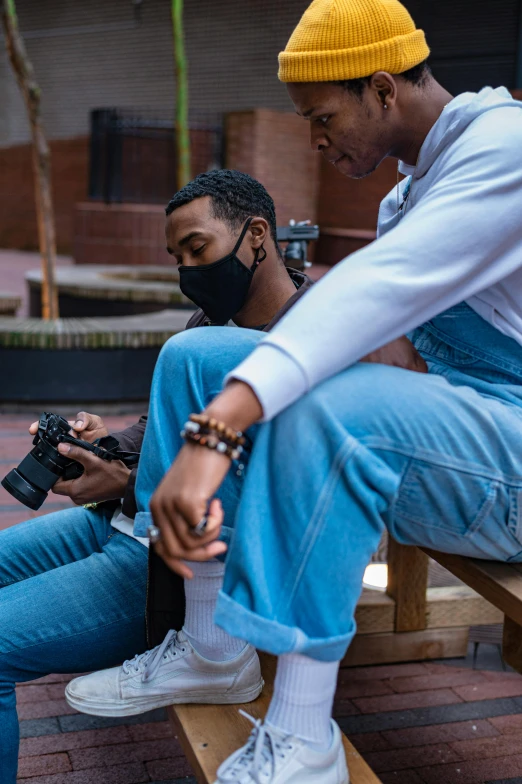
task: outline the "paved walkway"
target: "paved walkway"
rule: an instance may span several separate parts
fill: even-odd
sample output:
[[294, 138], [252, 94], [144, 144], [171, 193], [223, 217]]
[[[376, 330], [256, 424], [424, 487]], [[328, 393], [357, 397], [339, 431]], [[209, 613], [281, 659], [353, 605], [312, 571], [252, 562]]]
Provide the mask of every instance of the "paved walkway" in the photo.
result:
[[[497, 650], [482, 646], [479, 656], [480, 671], [471, 669], [470, 659], [443, 663], [419, 663], [343, 670], [340, 677], [335, 710], [339, 723], [385, 784], [508, 784], [522, 784], [522, 676], [500, 671]], [[71, 676], [52, 675], [17, 688], [22, 740], [19, 775], [24, 784], [138, 784], [142, 782], [195, 784], [188, 764], [161, 710], [129, 719], [111, 719], [83, 716], [70, 709], [63, 698], [64, 686]], [[2, 476], [22, 458], [31, 444], [25, 427], [38, 415], [0, 415], [0, 472]], [[30, 513], [2, 489], [0, 493], [0, 529], [68, 504], [52, 495], [39, 513]], [[120, 429], [138, 418], [132, 416], [106, 417], [109, 428]]]

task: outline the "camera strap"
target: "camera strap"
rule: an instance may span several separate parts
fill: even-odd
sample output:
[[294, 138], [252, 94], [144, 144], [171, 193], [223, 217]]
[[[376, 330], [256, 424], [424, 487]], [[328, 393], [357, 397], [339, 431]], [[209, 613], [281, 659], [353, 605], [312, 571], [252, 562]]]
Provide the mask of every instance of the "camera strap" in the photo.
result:
[[126, 451], [119, 448], [119, 442], [113, 436], [106, 436], [91, 443], [86, 441], [75, 438], [65, 433], [61, 441], [79, 447], [94, 454], [101, 459], [106, 461], [119, 460], [124, 463], [127, 467], [131, 467], [137, 464], [140, 456], [139, 453]]

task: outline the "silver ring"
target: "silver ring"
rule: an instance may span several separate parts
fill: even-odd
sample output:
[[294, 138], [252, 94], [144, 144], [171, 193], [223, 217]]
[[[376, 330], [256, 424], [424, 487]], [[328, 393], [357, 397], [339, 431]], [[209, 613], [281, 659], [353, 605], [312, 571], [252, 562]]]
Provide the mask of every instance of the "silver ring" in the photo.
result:
[[208, 523], [208, 517], [206, 514], [200, 521], [195, 528], [192, 529], [192, 533], [197, 536], [201, 537], [205, 534]]
[[147, 529], [147, 533], [149, 540], [153, 545], [160, 541], [161, 537], [161, 530], [155, 525], [150, 525]]

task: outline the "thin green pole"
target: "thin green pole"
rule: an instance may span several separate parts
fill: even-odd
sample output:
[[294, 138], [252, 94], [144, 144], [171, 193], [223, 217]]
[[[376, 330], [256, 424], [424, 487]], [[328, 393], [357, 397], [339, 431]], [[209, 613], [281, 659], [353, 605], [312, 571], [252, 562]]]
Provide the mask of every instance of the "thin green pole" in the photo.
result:
[[183, 23], [183, 0], [172, 0], [171, 6], [172, 14], [174, 49], [176, 80], [176, 118], [175, 122], [177, 155], [178, 162], [177, 171], [177, 185], [178, 189], [191, 180], [191, 164], [190, 141], [188, 122], [188, 90], [187, 63], [185, 53]]

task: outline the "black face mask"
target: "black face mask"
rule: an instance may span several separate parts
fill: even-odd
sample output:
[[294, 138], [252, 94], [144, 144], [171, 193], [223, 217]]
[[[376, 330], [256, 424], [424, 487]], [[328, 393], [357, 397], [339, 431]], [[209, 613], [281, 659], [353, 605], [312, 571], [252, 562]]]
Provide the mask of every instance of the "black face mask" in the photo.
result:
[[[234, 248], [231, 253], [216, 262], [202, 266], [188, 267], [181, 266], [179, 272], [180, 279], [179, 283], [182, 293], [196, 304], [214, 324], [221, 325], [225, 324], [240, 311], [246, 300], [255, 269], [266, 257], [266, 252], [262, 246], [256, 250], [254, 261], [250, 269], [243, 264], [236, 254], [241, 245], [252, 219], [250, 217], [245, 224]], [[258, 259], [261, 249], [265, 255]]]

